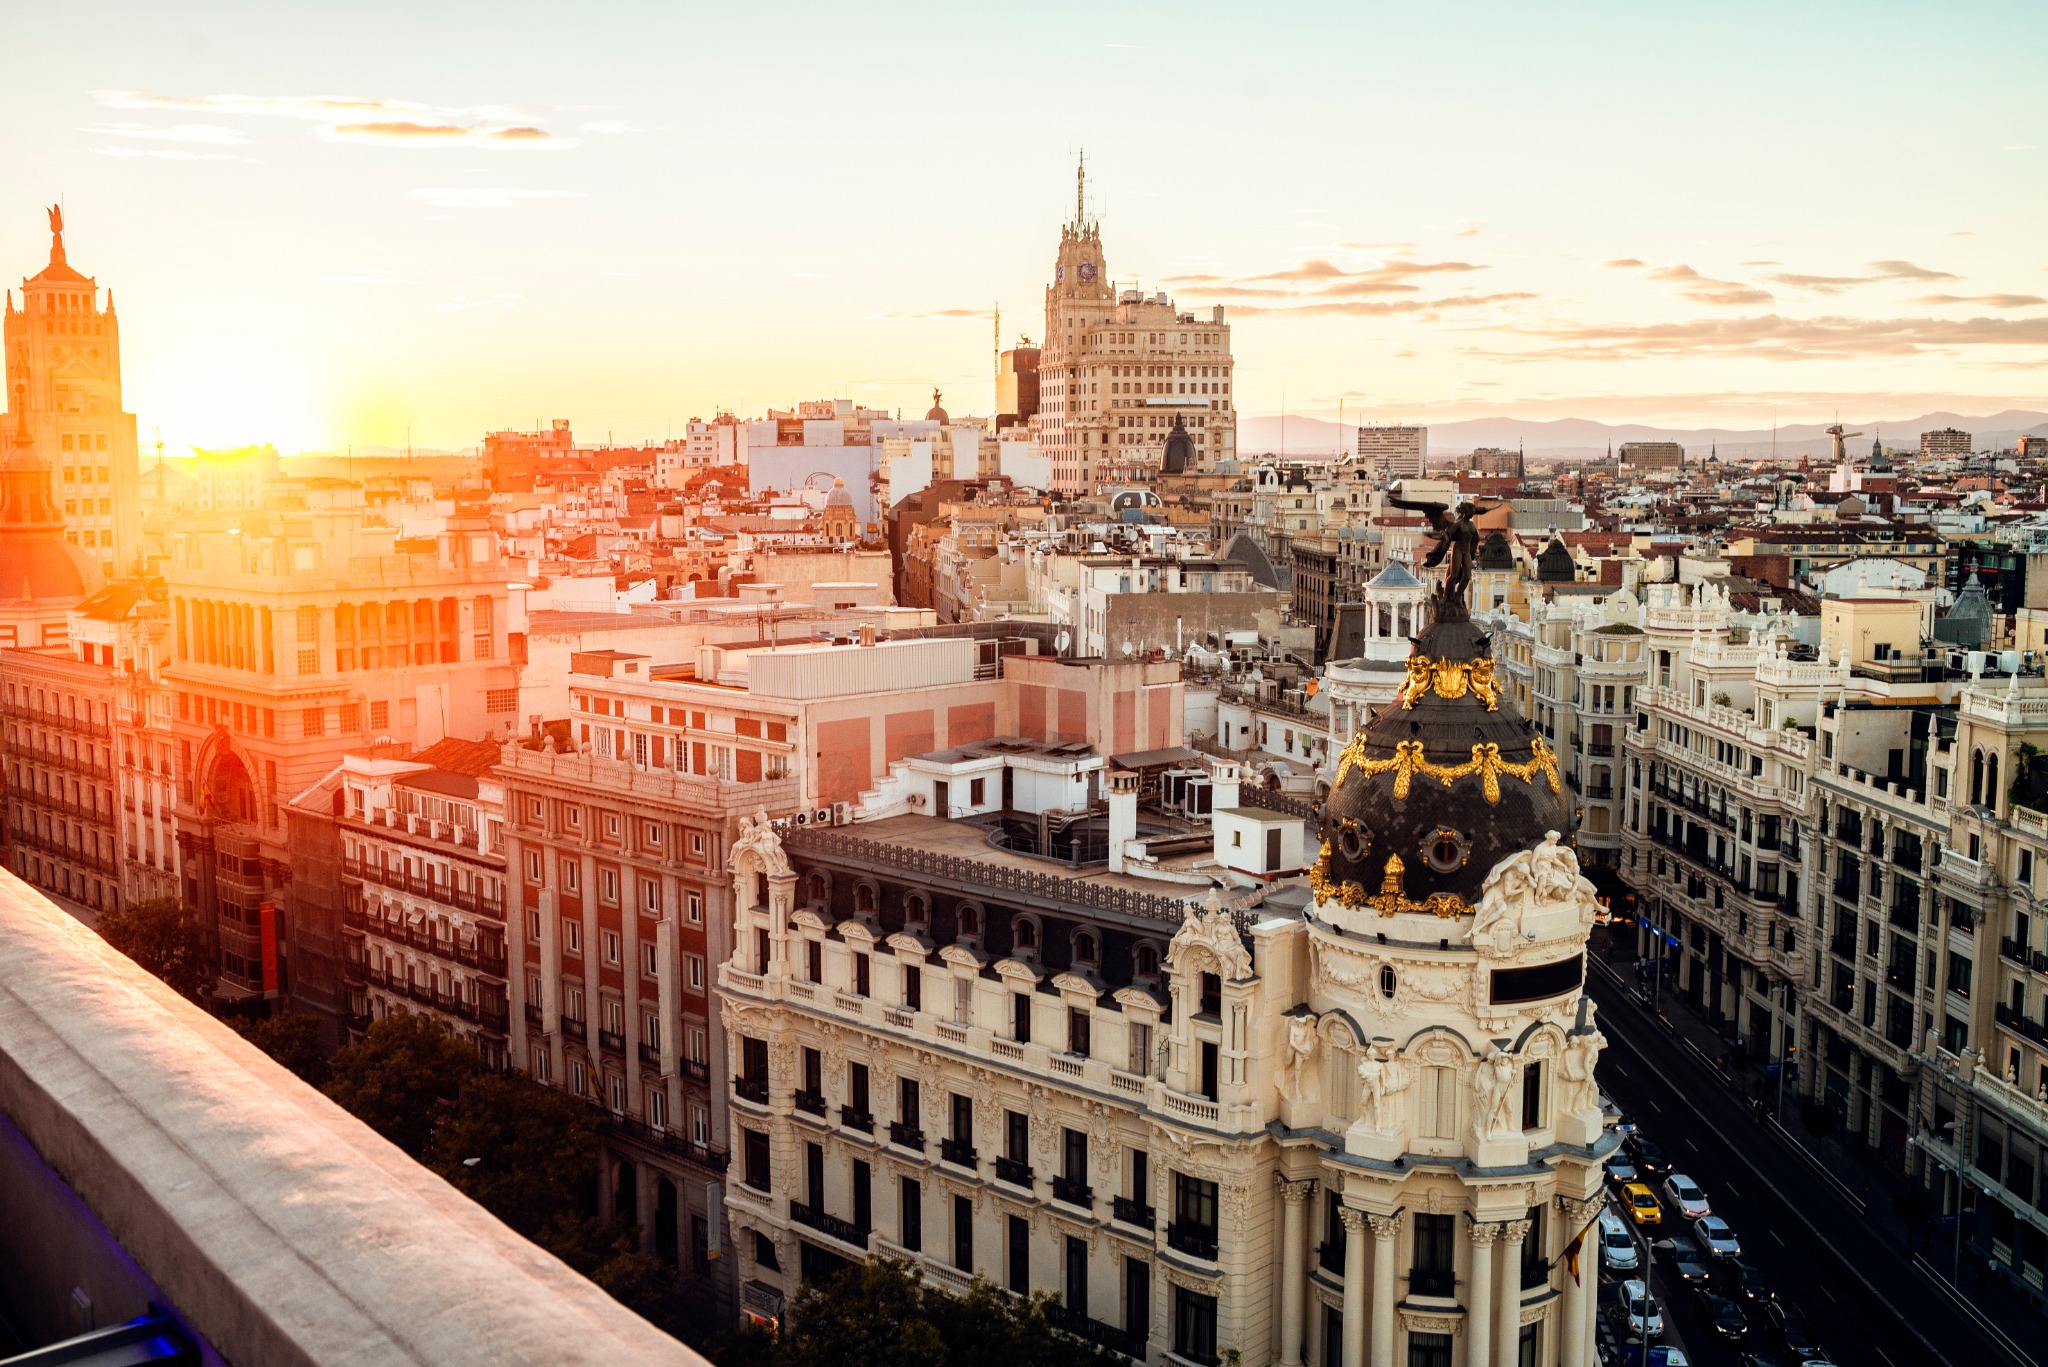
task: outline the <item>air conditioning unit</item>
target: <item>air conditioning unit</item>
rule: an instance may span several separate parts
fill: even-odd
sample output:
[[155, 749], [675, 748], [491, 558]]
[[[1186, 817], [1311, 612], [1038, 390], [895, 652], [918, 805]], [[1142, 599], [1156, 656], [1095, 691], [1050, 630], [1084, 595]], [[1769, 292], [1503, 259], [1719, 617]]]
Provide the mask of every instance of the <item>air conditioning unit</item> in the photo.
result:
[[797, 811], [791, 819], [795, 825], [800, 827], [810, 825], [810, 814], [803, 811]]
[[830, 807], [821, 807], [812, 814], [812, 825], [829, 825], [834, 824], [834, 809]]
[[921, 809], [927, 804], [927, 795], [922, 792], [914, 792], [908, 795], [907, 801], [909, 806], [915, 809]]
[[834, 803], [831, 809], [831, 824], [836, 826], [840, 825], [853, 824], [852, 804], [845, 802]]

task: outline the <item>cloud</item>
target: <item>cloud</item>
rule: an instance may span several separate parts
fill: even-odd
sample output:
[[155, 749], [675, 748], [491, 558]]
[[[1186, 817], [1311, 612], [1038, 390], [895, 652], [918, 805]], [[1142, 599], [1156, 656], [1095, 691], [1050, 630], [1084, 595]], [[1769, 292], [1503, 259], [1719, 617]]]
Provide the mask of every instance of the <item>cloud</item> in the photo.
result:
[[1998, 308], [2016, 308], [2036, 306], [2048, 303], [2048, 299], [2041, 296], [2005, 293], [1965, 296], [1939, 293], [1912, 298], [1911, 303], [1933, 306], [1956, 305], [1979, 305]]
[[1906, 280], [1929, 282], [1958, 280], [1959, 275], [1927, 269], [1904, 260], [1884, 260], [1868, 263], [1869, 274], [1854, 276], [1829, 276], [1805, 274], [1781, 274], [1770, 277], [1777, 283], [1814, 293], [1835, 294], [1864, 285], [1889, 281]]
[[1436, 299], [1360, 300], [1314, 300], [1282, 305], [1239, 305], [1234, 310], [1239, 317], [1283, 316], [1405, 317], [1423, 321], [1437, 321], [1444, 311], [1471, 309], [1539, 298], [1537, 294], [1529, 292], [1501, 292], [1489, 294], [1452, 296]]
[[1906, 356], [1977, 347], [2048, 347], [2048, 317], [2022, 319], [1986, 318], [1952, 321], [1926, 317], [1871, 319], [1836, 316], [1800, 319], [1773, 314], [1643, 325], [1550, 323], [1536, 326], [1497, 325], [1497, 331], [1546, 343], [1536, 349], [1473, 353], [1497, 361], [1571, 360], [1632, 361], [1655, 358], [1716, 356], [1771, 360], [1840, 359]]
[[92, 149], [96, 154], [116, 158], [149, 158], [179, 161], [229, 161], [248, 160], [229, 153], [202, 153], [183, 149], [139, 148], [109, 145]]
[[1414, 280], [1434, 275], [1466, 273], [1489, 269], [1482, 265], [1459, 261], [1423, 261], [1398, 254], [1369, 267], [1348, 269], [1326, 258], [1312, 258], [1285, 269], [1238, 277], [1203, 274], [1168, 277], [1168, 283], [1180, 287], [1195, 287], [1204, 298], [1298, 300], [1420, 293], [1423, 287]]
[[405, 198], [437, 208], [497, 209], [514, 207], [523, 202], [570, 199], [587, 197], [584, 192], [554, 189], [529, 189], [498, 187], [425, 187], [406, 192]]
[[913, 320], [975, 318], [986, 318], [990, 316], [990, 310], [986, 308], [967, 308], [963, 307], [920, 311], [888, 311], [873, 316], [880, 319], [897, 321]]
[[1721, 306], [1735, 306], [1772, 302], [1773, 296], [1767, 292], [1741, 283], [1704, 277], [1688, 265], [1681, 264], [1651, 269], [1647, 276], [1653, 280], [1677, 282], [1681, 296], [1693, 302]]
[[1483, 228], [1483, 221], [1471, 221], [1457, 229], [1454, 235], [1461, 237], [1475, 237], [1481, 235]]
[[619, 118], [588, 121], [578, 125], [578, 131], [601, 135], [617, 135], [638, 133], [644, 130], [632, 124], [630, 120]]
[[129, 121], [99, 126], [86, 127], [79, 130], [92, 134], [133, 139], [190, 143], [198, 145], [233, 146], [248, 144], [252, 140], [237, 130], [223, 126], [203, 124], [183, 124], [164, 126], [151, 126]]
[[1643, 260], [1632, 258], [1621, 258], [1605, 261], [1603, 265], [1609, 268], [1641, 268], [1646, 264]]
[[219, 115], [280, 118], [315, 123], [318, 135], [326, 140], [427, 147], [560, 148], [577, 145], [575, 139], [564, 138], [537, 125], [527, 113], [503, 106], [438, 107], [410, 101], [346, 96], [253, 96], [234, 94], [179, 96], [136, 91], [103, 90], [91, 92], [101, 106], [122, 109], [196, 111]]
[[433, 306], [436, 312], [460, 312], [476, 308], [489, 308], [510, 309], [516, 307], [521, 297], [519, 293], [501, 292], [479, 298], [472, 298], [466, 295], [457, 295]]

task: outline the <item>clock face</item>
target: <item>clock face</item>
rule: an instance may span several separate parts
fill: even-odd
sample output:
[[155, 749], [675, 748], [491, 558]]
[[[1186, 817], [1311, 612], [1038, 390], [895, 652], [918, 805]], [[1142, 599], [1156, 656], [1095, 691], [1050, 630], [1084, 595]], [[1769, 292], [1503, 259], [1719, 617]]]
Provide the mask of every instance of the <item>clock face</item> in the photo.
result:
[[1058, 283], [1064, 280], [1064, 263], [1056, 263], [1055, 270], [1055, 282]]
[[1077, 272], [1078, 278], [1082, 283], [1093, 283], [1096, 278], [1096, 265], [1091, 261], [1084, 261], [1079, 264]]

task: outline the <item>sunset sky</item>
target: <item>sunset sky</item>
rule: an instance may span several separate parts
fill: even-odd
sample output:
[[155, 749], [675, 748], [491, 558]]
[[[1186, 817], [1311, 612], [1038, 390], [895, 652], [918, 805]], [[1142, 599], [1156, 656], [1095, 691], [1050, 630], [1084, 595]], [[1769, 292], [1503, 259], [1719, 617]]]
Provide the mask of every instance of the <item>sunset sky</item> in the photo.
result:
[[367, 443], [467, 448], [490, 429], [568, 416], [581, 437], [660, 438], [693, 417], [834, 396], [922, 413], [936, 384], [955, 414], [989, 408], [992, 303], [1002, 303], [1004, 339], [1037, 334], [1060, 223], [1074, 211], [1074, 154], [1084, 147], [1110, 275], [1197, 307], [1230, 306], [1242, 411], [1438, 421], [1486, 414], [1740, 425], [2048, 405], [2048, 106], [2037, 69], [2048, 21], [2045, 4], [1361, 5], [708, 6], [692, 4], [9, 4], [0, 173], [0, 266], [13, 282], [46, 259], [44, 204], [63, 200], [72, 263], [116, 291], [129, 407], [171, 450], [269, 440], [285, 451]]

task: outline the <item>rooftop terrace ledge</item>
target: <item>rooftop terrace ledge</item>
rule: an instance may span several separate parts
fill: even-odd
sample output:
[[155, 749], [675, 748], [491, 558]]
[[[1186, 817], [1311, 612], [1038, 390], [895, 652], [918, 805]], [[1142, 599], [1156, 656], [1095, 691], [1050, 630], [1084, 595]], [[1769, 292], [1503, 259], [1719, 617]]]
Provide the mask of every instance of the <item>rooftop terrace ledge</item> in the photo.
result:
[[275, 1367], [412, 1364], [704, 1364], [703, 1358], [642, 1320], [551, 1255], [527, 1241], [208, 1015], [186, 1002], [11, 874], [0, 872], [0, 1111], [64, 1180], [187, 1324], [227, 1361]]

